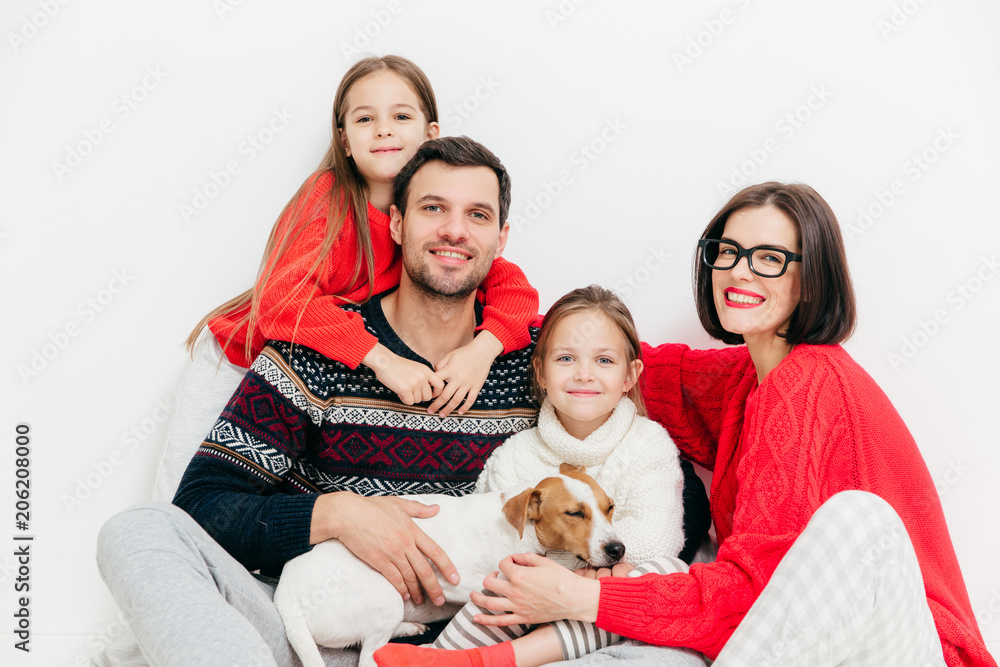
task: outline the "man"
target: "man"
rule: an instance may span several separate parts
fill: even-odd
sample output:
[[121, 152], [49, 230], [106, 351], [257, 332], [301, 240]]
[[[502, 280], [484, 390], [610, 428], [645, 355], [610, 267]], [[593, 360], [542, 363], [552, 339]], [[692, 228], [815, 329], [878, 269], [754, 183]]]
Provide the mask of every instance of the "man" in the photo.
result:
[[[443, 551], [420, 531], [410, 517], [434, 515], [436, 509], [390, 496], [409, 493], [446, 493], [458, 495], [471, 491], [489, 453], [512, 434], [532, 425], [536, 415], [528, 383], [531, 347], [498, 357], [471, 411], [445, 419], [429, 415], [423, 407], [405, 405], [363, 365], [354, 370], [301, 346], [272, 341], [258, 358], [187, 469], [172, 506], [147, 505], [124, 512], [108, 522], [99, 539], [98, 558], [102, 573], [148, 658], [154, 665], [258, 665], [297, 664], [271, 600], [276, 576], [286, 561], [333, 537], [383, 574], [405, 596], [443, 601], [440, 586], [425, 556], [448, 578], [458, 578], [455, 568]], [[500, 162], [486, 148], [464, 137], [426, 142], [398, 177], [390, 231], [403, 250], [403, 271], [399, 288], [357, 307], [371, 333], [396, 354], [431, 366], [472, 339], [477, 323], [476, 289], [507, 240], [510, 179]], [[325, 651], [328, 664], [354, 664], [356, 653]]]

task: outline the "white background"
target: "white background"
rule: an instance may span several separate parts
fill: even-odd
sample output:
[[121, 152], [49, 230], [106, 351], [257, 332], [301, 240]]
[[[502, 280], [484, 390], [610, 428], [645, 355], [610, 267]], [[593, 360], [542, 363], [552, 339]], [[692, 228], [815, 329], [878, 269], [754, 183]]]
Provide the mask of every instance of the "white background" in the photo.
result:
[[[543, 310], [567, 290], [594, 282], [622, 290], [646, 340], [713, 346], [698, 325], [689, 283], [694, 242], [737, 181], [788, 180], [810, 183], [831, 203], [843, 227], [860, 306], [860, 326], [847, 348], [885, 390], [913, 432], [939, 490], [976, 615], [992, 652], [1000, 654], [1000, 522], [997, 354], [1000, 234], [995, 202], [1000, 142], [1000, 6], [987, 0], [620, 2], [265, 2], [6, 1], [0, 11], [2, 104], [0, 108], [0, 276], [4, 317], [0, 487], [0, 663], [22, 665], [79, 665], [116, 628], [114, 607], [94, 563], [95, 535], [109, 515], [149, 497], [164, 421], [186, 359], [180, 343], [204, 312], [250, 286], [269, 230], [281, 208], [326, 151], [334, 88], [359, 53], [404, 54], [425, 69], [437, 92], [444, 134], [467, 134], [493, 148], [513, 173], [513, 224], [508, 253], [540, 290]], [[14, 442], [16, 423], [31, 425], [31, 655], [14, 650]], [[211, 178], [233, 160], [240, 171], [218, 188]], [[181, 206], [194, 206], [199, 191], [203, 209], [185, 219]]]

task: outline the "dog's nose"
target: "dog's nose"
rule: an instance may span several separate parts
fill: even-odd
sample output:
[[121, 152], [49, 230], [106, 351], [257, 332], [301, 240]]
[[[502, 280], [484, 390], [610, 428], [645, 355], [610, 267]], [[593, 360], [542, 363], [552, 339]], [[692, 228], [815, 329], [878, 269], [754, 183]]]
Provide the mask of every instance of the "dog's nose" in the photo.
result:
[[604, 551], [609, 557], [615, 561], [620, 561], [624, 554], [626, 549], [623, 543], [616, 541], [607, 543], [604, 547]]

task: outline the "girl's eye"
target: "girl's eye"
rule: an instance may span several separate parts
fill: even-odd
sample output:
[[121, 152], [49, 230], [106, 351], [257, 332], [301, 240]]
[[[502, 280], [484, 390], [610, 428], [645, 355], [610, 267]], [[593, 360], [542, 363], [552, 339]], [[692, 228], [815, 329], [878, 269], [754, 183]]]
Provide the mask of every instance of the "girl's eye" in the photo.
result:
[[409, 115], [405, 114], [397, 114], [395, 117], [396, 120], [410, 120], [411, 118]]
[[732, 256], [737, 254], [736, 249], [730, 246], [724, 246], [720, 248], [719, 253], [720, 256]]
[[356, 122], [361, 123], [370, 122], [374, 119], [373, 118], [369, 116], [365, 116], [358, 118]]
[[572, 361], [572, 357], [569, 355], [561, 355], [555, 359], [558, 362], [568, 362]]
[[596, 360], [601, 364], [613, 364], [614, 362], [615, 361], [608, 357], [601, 357]]

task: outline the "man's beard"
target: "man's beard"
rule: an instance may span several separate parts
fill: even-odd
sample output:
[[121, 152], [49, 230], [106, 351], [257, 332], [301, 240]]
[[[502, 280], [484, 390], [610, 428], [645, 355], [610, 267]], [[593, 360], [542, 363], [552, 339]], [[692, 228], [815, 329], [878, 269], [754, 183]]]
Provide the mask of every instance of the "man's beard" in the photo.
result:
[[407, 250], [407, 245], [404, 238], [403, 249], [403, 269], [407, 274], [412, 284], [425, 295], [436, 300], [455, 301], [464, 300], [477, 289], [489, 271], [492, 263], [482, 263], [482, 255], [469, 260], [474, 263], [471, 271], [454, 272], [444, 271], [434, 275], [428, 264], [429, 248], [440, 244], [431, 243], [418, 250]]

